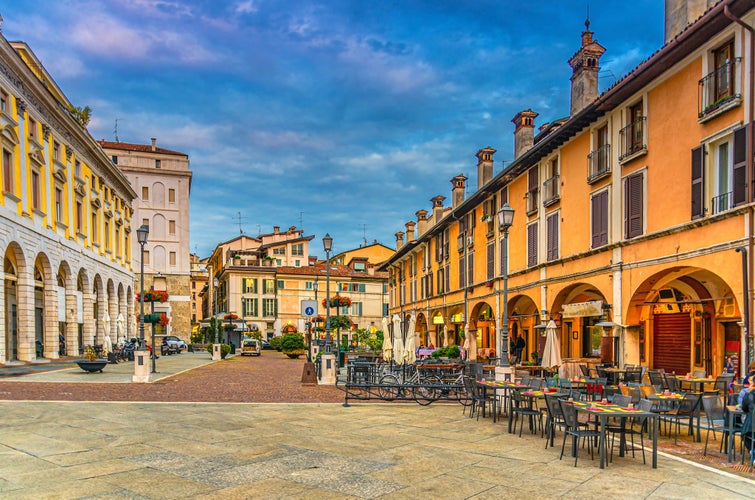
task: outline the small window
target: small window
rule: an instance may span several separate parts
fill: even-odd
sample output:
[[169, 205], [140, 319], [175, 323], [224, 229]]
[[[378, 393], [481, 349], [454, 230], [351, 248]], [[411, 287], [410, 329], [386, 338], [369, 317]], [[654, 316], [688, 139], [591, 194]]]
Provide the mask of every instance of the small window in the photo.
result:
[[32, 199], [32, 209], [36, 210], [40, 210], [40, 188], [41, 190], [40, 181], [40, 174], [36, 170], [32, 170], [31, 175], [31, 187], [32, 191], [31, 195]]
[[149, 252], [150, 251], [146, 250], [144, 252], [144, 257], [143, 262], [145, 265], [149, 265], [150, 263], [150, 257]]
[[91, 237], [92, 241], [96, 244], [98, 243], [98, 233], [97, 229], [98, 227], [97, 218], [97, 214], [94, 210], [91, 214]]
[[142, 189], [142, 200], [144, 201], [148, 201], [149, 199], [149, 189], [147, 186], [143, 186]]
[[53, 159], [59, 161], [60, 159], [60, 145], [57, 141], [53, 141]]
[[76, 201], [76, 229], [79, 234], [83, 234], [83, 206], [81, 201]]
[[80, 161], [76, 160], [74, 164], [75, 168], [74, 173], [76, 177], [81, 178], [81, 165]]
[[110, 227], [109, 218], [106, 218], [105, 221], [104, 233], [105, 247], [106, 252], [110, 252], [111, 251], [111, 247], [110, 242], [111, 238]]
[[625, 184], [624, 188], [625, 194], [624, 206], [625, 212], [625, 238], [629, 239], [643, 234], [644, 224], [643, 209], [644, 211], [644, 190], [643, 173], [639, 172], [629, 176], [625, 180]]
[[169, 254], [169, 261], [171, 266], [175, 266], [176, 264], [176, 253], [175, 251], [171, 251]]
[[175, 203], [175, 197], [176, 199], [175, 193], [176, 195], [176, 190], [172, 188], [170, 188], [168, 192], [169, 202], [171, 203]]
[[609, 190], [604, 190], [591, 197], [591, 245], [593, 249], [608, 244], [608, 200]]
[[6, 149], [3, 149], [3, 170], [4, 188], [5, 192], [13, 193], [14, 190], [13, 159], [11, 152]]
[[118, 165], [118, 156], [113, 156], [111, 157], [113, 164]]
[[37, 129], [37, 122], [33, 118], [29, 117], [28, 123], [29, 125], [28, 130], [29, 128], [29, 137], [34, 140], [37, 140], [38, 136]]
[[278, 289], [283, 289], [285, 288], [283, 280], [279, 280], [278, 279], [277, 284]]
[[63, 196], [63, 192], [61, 188], [55, 188], [55, 218], [56, 222], [61, 222], [62, 220]]
[[160, 167], [161, 169], [161, 160], [157, 159], [155, 161], [155, 168], [159, 169]]
[[10, 97], [8, 93], [4, 91], [0, 91], [0, 110], [4, 113], [9, 113], [10, 109]]
[[175, 235], [176, 233], [176, 225], [175, 220], [170, 220], [169, 223], [169, 234], [171, 235]]
[[537, 222], [527, 225], [527, 263], [528, 267], [536, 266], [538, 262], [538, 226]]

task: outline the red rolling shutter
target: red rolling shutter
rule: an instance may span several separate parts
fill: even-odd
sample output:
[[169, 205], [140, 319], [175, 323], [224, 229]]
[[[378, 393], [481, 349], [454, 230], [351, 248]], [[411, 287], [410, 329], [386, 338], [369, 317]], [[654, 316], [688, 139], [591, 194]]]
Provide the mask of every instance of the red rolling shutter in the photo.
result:
[[690, 315], [686, 312], [676, 314], [665, 314], [655, 315], [653, 319], [653, 365], [656, 369], [661, 368], [670, 373], [685, 374], [690, 371], [691, 349], [691, 328]]

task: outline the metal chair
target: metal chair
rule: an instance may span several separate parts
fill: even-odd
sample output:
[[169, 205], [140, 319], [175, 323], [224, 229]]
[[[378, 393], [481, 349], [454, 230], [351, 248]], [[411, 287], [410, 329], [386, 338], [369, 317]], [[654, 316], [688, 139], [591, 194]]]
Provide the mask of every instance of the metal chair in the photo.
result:
[[721, 450], [728, 434], [725, 416], [725, 408], [720, 398], [716, 395], [704, 395], [702, 399], [702, 404], [706, 417], [707, 426], [706, 439], [704, 450], [704, 455], [706, 455], [710, 431], [712, 430], [714, 434], [714, 439], [716, 439], [716, 430], [721, 431], [722, 435], [720, 450]]
[[591, 454], [591, 457], [594, 461], [594, 453], [593, 442], [600, 436], [600, 432], [584, 427], [577, 418], [577, 411], [574, 405], [562, 400], [558, 400], [561, 411], [564, 418], [565, 430], [560, 457], [560, 461], [563, 457], [567, 435], [572, 435], [572, 449], [575, 459], [575, 466], [576, 468], [578, 457], [578, 447], [579, 439], [581, 438], [588, 443], [588, 450]]
[[677, 442], [680, 420], [687, 420], [689, 424], [689, 433], [693, 434], [693, 421], [699, 414], [702, 395], [698, 393], [687, 393], [681, 401], [678, 408], [667, 411], [660, 414], [661, 419], [669, 423], [673, 422], [675, 429], [675, 445]]
[[540, 411], [529, 405], [520, 391], [513, 390], [511, 395], [512, 397], [512, 413], [510, 418], [514, 419], [513, 424], [513, 433], [516, 433], [516, 427], [520, 416], [523, 418], [520, 426], [519, 437], [521, 437], [524, 423], [524, 417], [528, 417], [531, 432], [535, 433], [540, 416]]

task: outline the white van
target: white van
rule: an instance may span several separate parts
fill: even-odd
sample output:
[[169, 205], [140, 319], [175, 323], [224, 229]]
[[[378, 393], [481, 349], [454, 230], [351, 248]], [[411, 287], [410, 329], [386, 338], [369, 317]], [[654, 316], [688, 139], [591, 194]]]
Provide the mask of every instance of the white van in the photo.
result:
[[259, 340], [251, 338], [246, 338], [242, 340], [241, 353], [242, 357], [244, 355], [261, 356], [261, 343]]

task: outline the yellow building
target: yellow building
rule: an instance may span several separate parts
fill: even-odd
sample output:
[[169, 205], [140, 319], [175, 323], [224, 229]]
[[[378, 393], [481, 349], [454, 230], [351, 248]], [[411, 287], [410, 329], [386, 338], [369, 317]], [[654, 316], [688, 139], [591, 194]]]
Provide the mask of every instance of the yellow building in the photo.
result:
[[85, 345], [98, 344], [134, 333], [134, 300], [131, 245], [132, 202], [136, 195], [128, 181], [103, 152], [86, 130], [86, 119], [78, 114], [28, 46], [21, 42], [10, 43], [0, 36], [0, 113], [2, 149], [2, 195], [0, 199], [0, 247], [4, 255], [3, 288], [0, 294], [0, 361], [7, 363], [55, 358], [64, 355], [78, 355]]
[[[418, 212], [418, 221], [397, 234], [397, 252], [384, 267], [391, 272], [391, 311], [407, 315], [417, 311], [418, 342], [461, 343], [466, 329], [470, 357], [494, 356], [503, 350], [503, 233], [497, 221], [497, 213], [507, 202], [516, 212], [508, 237], [507, 327], [512, 336], [520, 335], [527, 341], [523, 359], [530, 359], [544, 339], [537, 327], [552, 318], [557, 325], [564, 358], [598, 357], [621, 364], [637, 363], [683, 374], [697, 368], [713, 374], [721, 372], [726, 354], [743, 361], [746, 351], [743, 323], [752, 332], [752, 320], [744, 316], [743, 254], [750, 285], [753, 281], [753, 168], [751, 123], [753, 119], [753, 9], [750, 1], [719, 2], [706, 11], [704, 2], [667, 1], [666, 45], [599, 96], [596, 80], [603, 51], [587, 24], [576, 52], [570, 59], [572, 87], [570, 116], [534, 129], [535, 111], [527, 109], [514, 116], [516, 160], [493, 176], [493, 147], [478, 151], [477, 190], [466, 196], [466, 176], [452, 178], [452, 204], [444, 208], [442, 195], [434, 198], [431, 219]], [[605, 330], [595, 325], [603, 320], [615, 325]]]

